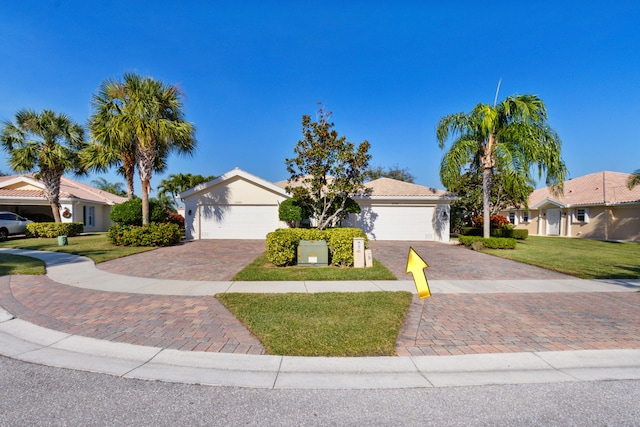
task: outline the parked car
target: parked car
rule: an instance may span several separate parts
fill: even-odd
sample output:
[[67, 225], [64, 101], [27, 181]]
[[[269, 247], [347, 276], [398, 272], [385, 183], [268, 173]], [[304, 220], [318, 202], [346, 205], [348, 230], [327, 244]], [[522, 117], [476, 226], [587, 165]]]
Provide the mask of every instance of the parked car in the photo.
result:
[[0, 212], [0, 241], [6, 240], [9, 235], [24, 234], [26, 233], [26, 225], [33, 222], [16, 214], [12, 212]]

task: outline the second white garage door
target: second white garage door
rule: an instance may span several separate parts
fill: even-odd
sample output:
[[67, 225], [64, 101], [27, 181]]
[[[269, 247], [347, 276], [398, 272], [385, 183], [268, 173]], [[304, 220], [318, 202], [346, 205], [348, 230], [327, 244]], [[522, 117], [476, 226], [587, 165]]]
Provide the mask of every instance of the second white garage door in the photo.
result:
[[278, 206], [217, 205], [204, 205], [199, 207], [200, 233], [199, 239], [265, 239], [267, 234], [282, 226], [278, 218]]
[[362, 212], [357, 215], [352, 215], [349, 222], [353, 226], [361, 228], [365, 231], [370, 239], [377, 240], [401, 240], [434, 241], [433, 217], [435, 208], [427, 206], [368, 206], [362, 208]]

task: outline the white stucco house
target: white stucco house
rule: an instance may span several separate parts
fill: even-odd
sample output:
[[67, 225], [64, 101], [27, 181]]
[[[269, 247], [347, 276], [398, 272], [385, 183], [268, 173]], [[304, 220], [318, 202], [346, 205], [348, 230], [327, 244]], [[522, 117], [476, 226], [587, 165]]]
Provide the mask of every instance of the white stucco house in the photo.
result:
[[[278, 228], [287, 228], [286, 224], [278, 219], [278, 205], [291, 196], [285, 191], [286, 181], [272, 183], [237, 168], [209, 181], [179, 194], [185, 205], [185, 223], [187, 239], [264, 239], [268, 233]], [[342, 225], [362, 228], [372, 240], [384, 240], [449, 241], [449, 205], [456, 198], [444, 191], [386, 178], [380, 178], [365, 185], [371, 189], [371, 194], [354, 198], [363, 210], [359, 215], [352, 214]]]
[[[62, 176], [60, 191], [60, 210], [62, 222], [83, 222], [85, 232], [106, 232], [112, 224], [109, 217], [112, 207], [127, 200], [127, 199]], [[44, 184], [30, 174], [26, 175], [0, 176], [0, 211], [10, 211], [37, 222], [53, 221], [50, 204], [44, 196]]]

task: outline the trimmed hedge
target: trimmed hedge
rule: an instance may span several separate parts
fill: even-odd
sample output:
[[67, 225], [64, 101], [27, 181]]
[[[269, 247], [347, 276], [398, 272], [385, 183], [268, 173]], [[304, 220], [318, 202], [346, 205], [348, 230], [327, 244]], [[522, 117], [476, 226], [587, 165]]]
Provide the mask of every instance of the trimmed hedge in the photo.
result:
[[365, 239], [365, 247], [367, 244], [367, 238], [365, 233], [359, 228], [336, 228], [323, 230], [311, 229], [293, 228], [291, 229], [279, 229], [268, 234], [266, 242], [267, 252], [267, 257], [270, 262], [277, 266], [295, 265], [297, 260], [297, 249], [298, 245], [301, 240], [326, 240], [329, 252], [329, 264], [339, 266], [353, 266], [353, 237], [360, 237]]
[[[526, 240], [528, 237], [528, 230], [524, 229], [515, 229], [504, 228], [500, 229], [491, 229], [489, 234], [493, 237], [513, 238], [519, 240]], [[481, 228], [467, 227], [463, 227], [461, 230], [461, 235], [466, 236], [483, 236], [483, 231]]]
[[175, 245], [181, 240], [183, 234], [181, 229], [177, 224], [167, 223], [151, 223], [145, 226], [123, 225], [116, 225], [109, 228], [107, 236], [111, 243], [120, 246], [150, 246], [161, 247]]
[[475, 249], [479, 249], [478, 244], [485, 248], [492, 249], [515, 249], [517, 245], [517, 241], [515, 239], [511, 238], [491, 237], [486, 239], [478, 236], [459, 236], [458, 241], [468, 247], [471, 247]]
[[68, 223], [64, 222], [43, 222], [41, 223], [30, 223], [26, 225], [26, 236], [29, 238], [52, 238], [60, 236], [65, 236], [72, 237], [78, 235], [84, 231], [84, 224], [79, 222]]
[[[110, 220], [118, 224], [125, 225], [131, 225], [142, 226], [142, 200], [139, 198], [135, 198], [114, 206], [110, 213]], [[153, 200], [149, 200], [150, 222], [162, 223], [167, 220], [167, 213], [165, 209]]]

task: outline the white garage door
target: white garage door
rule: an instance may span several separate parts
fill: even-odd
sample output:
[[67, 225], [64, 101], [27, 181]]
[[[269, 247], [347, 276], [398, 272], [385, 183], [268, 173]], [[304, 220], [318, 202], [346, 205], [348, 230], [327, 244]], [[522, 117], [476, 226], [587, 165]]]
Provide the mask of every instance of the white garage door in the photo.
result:
[[281, 226], [278, 217], [278, 210], [277, 206], [256, 206], [234, 205], [205, 205], [200, 207], [200, 239], [265, 239], [268, 233], [273, 231]]
[[371, 207], [363, 207], [361, 214], [350, 216], [350, 223], [354, 226], [361, 228], [365, 231], [370, 239], [377, 240], [413, 240], [420, 241], [425, 240], [430, 241], [434, 241], [433, 216], [435, 207], [417, 206], [373, 206]]

